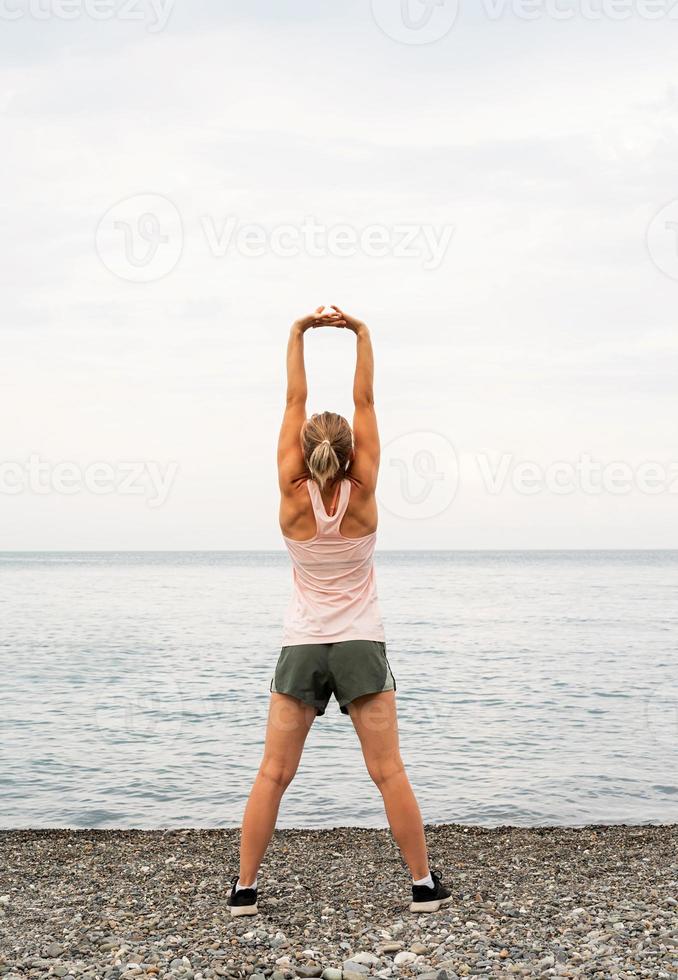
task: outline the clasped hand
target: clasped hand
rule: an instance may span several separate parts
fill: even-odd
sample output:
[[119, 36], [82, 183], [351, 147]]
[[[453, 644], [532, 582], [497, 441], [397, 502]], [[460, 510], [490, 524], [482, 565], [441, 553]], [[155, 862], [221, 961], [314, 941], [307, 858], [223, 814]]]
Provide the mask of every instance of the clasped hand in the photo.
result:
[[293, 328], [298, 330], [302, 333], [311, 328], [326, 327], [346, 328], [357, 334], [366, 328], [363, 322], [347, 314], [336, 305], [332, 305], [327, 312], [324, 305], [320, 305], [313, 313], [302, 317], [295, 321]]

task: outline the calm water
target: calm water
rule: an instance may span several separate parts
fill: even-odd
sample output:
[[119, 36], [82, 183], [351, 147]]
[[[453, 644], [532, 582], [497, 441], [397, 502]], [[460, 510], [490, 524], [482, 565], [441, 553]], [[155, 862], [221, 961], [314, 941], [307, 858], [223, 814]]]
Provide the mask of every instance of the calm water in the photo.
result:
[[[678, 552], [433, 552], [382, 552], [378, 558], [378, 579], [391, 665], [397, 681], [402, 751], [426, 821], [523, 824], [613, 822], [676, 822], [678, 813]], [[261, 754], [270, 679], [279, 648], [281, 618], [290, 588], [290, 570], [284, 553], [32, 554], [0, 554], [0, 666], [3, 682], [0, 718], [0, 822], [2, 826], [148, 827], [237, 825]], [[312, 727], [298, 774], [282, 803], [279, 826], [385, 825], [380, 796], [366, 774], [352, 725], [334, 701]]]

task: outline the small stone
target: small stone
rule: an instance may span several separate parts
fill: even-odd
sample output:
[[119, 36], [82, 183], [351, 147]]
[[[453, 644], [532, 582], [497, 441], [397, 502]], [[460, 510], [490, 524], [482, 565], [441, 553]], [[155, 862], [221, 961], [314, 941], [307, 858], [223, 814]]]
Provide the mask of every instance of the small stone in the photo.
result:
[[423, 955], [429, 951], [429, 947], [419, 942], [414, 942], [409, 947], [411, 951], [417, 955]]
[[350, 972], [361, 975], [369, 973], [369, 967], [361, 963], [351, 959], [344, 961], [343, 966], [344, 974]]
[[342, 980], [342, 971], [336, 968], [328, 967], [323, 970], [322, 975], [323, 980]]
[[305, 978], [305, 980], [310, 980], [310, 978], [317, 978], [321, 977], [323, 971], [322, 967], [306, 966], [301, 965], [294, 968], [298, 977]]
[[404, 943], [400, 941], [390, 941], [383, 944], [380, 948], [383, 953], [392, 953], [397, 952], [403, 948]]
[[50, 943], [46, 948], [45, 955], [49, 958], [56, 958], [60, 956], [63, 952], [63, 946], [57, 943]]
[[394, 958], [394, 963], [397, 965], [411, 964], [416, 958], [416, 954], [408, 950], [404, 950], [396, 954]]
[[351, 958], [351, 962], [367, 965], [380, 965], [381, 962], [379, 957], [372, 953], [368, 952], [362, 952], [362, 951], [354, 954]]

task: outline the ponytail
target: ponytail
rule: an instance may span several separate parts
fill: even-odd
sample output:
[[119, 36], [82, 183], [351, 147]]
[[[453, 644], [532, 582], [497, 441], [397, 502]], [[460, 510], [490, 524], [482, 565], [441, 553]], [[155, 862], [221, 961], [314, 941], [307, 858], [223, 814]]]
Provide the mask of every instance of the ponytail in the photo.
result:
[[336, 453], [329, 439], [325, 438], [315, 447], [308, 458], [307, 465], [312, 478], [317, 482], [321, 490], [322, 490], [327, 482], [332, 481], [340, 469], [340, 464]]
[[314, 414], [306, 421], [302, 430], [302, 447], [306, 466], [312, 479], [317, 483], [321, 490], [341, 472], [346, 470], [350, 461], [353, 448], [353, 439], [351, 429], [346, 419], [335, 413], [325, 412], [320, 414]]

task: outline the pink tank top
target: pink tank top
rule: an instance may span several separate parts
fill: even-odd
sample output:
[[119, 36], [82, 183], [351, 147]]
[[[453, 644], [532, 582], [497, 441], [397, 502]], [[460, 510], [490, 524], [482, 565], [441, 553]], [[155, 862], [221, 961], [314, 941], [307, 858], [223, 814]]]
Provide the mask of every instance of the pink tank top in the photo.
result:
[[317, 535], [302, 542], [283, 537], [293, 564], [293, 594], [285, 616], [283, 634], [283, 646], [313, 643], [329, 643], [359, 639], [385, 641], [384, 631], [379, 609], [373, 556], [376, 542], [376, 532], [357, 538], [347, 538], [340, 533], [340, 525], [347, 508], [352, 485], [349, 479], [342, 480], [335, 512], [331, 517], [326, 512], [320, 491], [315, 481], [308, 479], [307, 486], [316, 519]]

